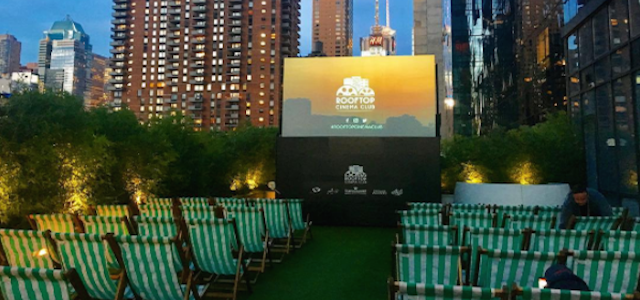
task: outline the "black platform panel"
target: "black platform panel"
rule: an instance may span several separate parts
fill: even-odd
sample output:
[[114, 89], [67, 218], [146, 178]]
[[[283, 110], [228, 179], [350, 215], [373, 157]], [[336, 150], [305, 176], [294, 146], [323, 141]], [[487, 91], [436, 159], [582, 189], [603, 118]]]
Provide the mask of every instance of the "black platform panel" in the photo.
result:
[[440, 202], [440, 167], [439, 162], [440, 144], [438, 138], [377, 138], [365, 137], [285, 138], [279, 137], [277, 147], [277, 188], [280, 198], [305, 198], [304, 211], [310, 213], [314, 224], [325, 225], [388, 226], [395, 226], [398, 220], [395, 211], [406, 207], [406, 202], [415, 201]]

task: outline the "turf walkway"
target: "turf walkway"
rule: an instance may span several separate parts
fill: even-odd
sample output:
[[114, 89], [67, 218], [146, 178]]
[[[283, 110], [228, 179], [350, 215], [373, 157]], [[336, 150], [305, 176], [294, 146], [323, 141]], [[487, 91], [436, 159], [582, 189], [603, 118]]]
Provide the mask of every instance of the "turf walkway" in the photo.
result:
[[246, 292], [240, 292], [239, 299], [244, 300], [321, 300], [333, 299], [366, 300], [385, 299], [387, 294], [386, 281], [391, 271], [391, 242], [395, 233], [395, 229], [340, 227], [313, 227], [313, 234], [314, 239], [305, 244], [302, 249], [297, 250], [260, 276], [253, 288], [253, 295]]

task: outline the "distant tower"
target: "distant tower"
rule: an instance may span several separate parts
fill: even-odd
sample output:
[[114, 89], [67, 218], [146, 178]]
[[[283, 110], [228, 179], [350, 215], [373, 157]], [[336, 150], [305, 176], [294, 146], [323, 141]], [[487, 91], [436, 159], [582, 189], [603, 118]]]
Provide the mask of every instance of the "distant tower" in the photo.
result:
[[[312, 43], [315, 47], [316, 42], [322, 42], [323, 48], [322, 54], [326, 54], [326, 56], [352, 56], [353, 48], [353, 0], [331, 1], [313, 1], [313, 15], [312, 38]], [[318, 53], [314, 52], [309, 56], [318, 56]]]
[[21, 44], [13, 35], [5, 34], [0, 36], [0, 75], [5, 74], [9, 74], [13, 72], [18, 72], [20, 69], [21, 63], [20, 65]]
[[381, 56], [396, 55], [396, 31], [390, 28], [390, 12], [388, 0], [386, 0], [386, 25], [384, 26], [379, 25], [379, 1], [376, 0], [375, 5], [375, 25], [371, 27], [371, 34], [367, 37], [361, 38], [360, 42], [361, 46], [361, 56]]

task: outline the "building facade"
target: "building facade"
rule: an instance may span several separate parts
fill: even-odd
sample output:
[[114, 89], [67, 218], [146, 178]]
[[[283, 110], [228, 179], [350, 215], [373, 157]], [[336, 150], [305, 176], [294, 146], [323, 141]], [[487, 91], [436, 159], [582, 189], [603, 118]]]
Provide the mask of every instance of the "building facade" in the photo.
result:
[[147, 0], [114, 0], [111, 77], [113, 104], [115, 109], [126, 107], [136, 113], [142, 122], [163, 114], [180, 112], [192, 118], [197, 128], [220, 130], [232, 129], [245, 122], [249, 122], [257, 126], [278, 126], [280, 121], [283, 71], [283, 62], [286, 57], [297, 57], [299, 50], [300, 0], [227, 0], [195, 0], [169, 1]]
[[105, 105], [109, 103], [109, 97], [110, 93], [107, 89], [108, 80], [110, 79], [107, 71], [109, 63], [109, 58], [95, 54], [93, 54], [91, 69], [91, 78], [89, 83], [90, 85], [85, 96], [85, 106], [90, 107], [97, 107]]
[[586, 1], [568, 0], [565, 5], [565, 25], [562, 30], [566, 47], [567, 92], [569, 99], [569, 111], [576, 125], [582, 132], [584, 139], [588, 185], [599, 190], [611, 199], [638, 198], [638, 158], [640, 154], [638, 136], [637, 132], [640, 128], [639, 112], [640, 96], [640, 3], [636, 0], [594, 0]]
[[5, 34], [0, 34], [0, 74], [9, 74], [13, 72], [19, 72], [21, 65], [20, 59], [21, 53], [21, 44], [13, 35]]
[[63, 20], [54, 22], [50, 30], [44, 32], [44, 37], [40, 42], [38, 68], [38, 73], [41, 82], [44, 82], [45, 87], [53, 90], [64, 91], [84, 99], [86, 91], [90, 85], [90, 80], [92, 56], [92, 47], [90, 43], [90, 37], [84, 31], [81, 25], [75, 22], [68, 16]]
[[312, 43], [322, 42], [323, 48], [322, 52], [328, 56], [352, 56], [353, 50], [353, 0], [327, 1], [313, 0], [313, 7]]

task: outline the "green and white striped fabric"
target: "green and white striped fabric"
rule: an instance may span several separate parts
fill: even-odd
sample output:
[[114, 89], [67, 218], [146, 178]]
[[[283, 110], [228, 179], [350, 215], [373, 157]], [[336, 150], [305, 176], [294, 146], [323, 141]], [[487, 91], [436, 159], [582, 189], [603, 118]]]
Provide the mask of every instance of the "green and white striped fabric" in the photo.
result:
[[74, 298], [69, 282], [62, 270], [34, 268], [6, 267], [0, 267], [0, 284], [3, 300], [70, 300]]
[[180, 203], [183, 205], [194, 205], [205, 206], [209, 206], [209, 199], [205, 197], [180, 197]]
[[119, 235], [123, 234], [125, 235], [130, 234], [126, 225], [125, 217], [113, 217], [91, 216], [80, 216], [80, 220], [81, 220], [83, 224], [85, 229], [85, 233], [92, 234], [102, 234], [113, 233]]
[[640, 217], [636, 217], [635, 219], [635, 223], [633, 229], [633, 230], [637, 232], [640, 231]]
[[181, 208], [183, 218], [187, 220], [190, 219], [215, 219], [215, 207], [207, 205], [183, 205], [179, 208]]
[[[186, 289], [186, 285], [180, 285], [180, 279], [177, 274], [181, 271], [173, 262], [181, 260], [174, 241], [170, 238], [166, 237], [132, 236], [114, 236], [121, 250], [130, 285], [134, 292], [143, 299], [184, 299], [184, 293], [191, 293]], [[202, 295], [208, 286], [197, 286], [198, 294]], [[189, 300], [195, 300], [194, 296], [190, 294]]]
[[640, 252], [640, 235], [638, 232], [628, 231], [606, 231], [601, 235], [602, 239], [601, 243], [604, 250], [609, 251], [636, 252]]
[[611, 207], [612, 209], [613, 216], [621, 216], [624, 211], [627, 208], [623, 207]]
[[596, 230], [594, 231], [602, 230], [607, 231], [612, 230], [616, 230], [619, 225], [614, 224], [619, 220], [619, 217], [576, 217], [576, 222], [574, 228], [576, 230]]
[[286, 201], [279, 199], [259, 199], [257, 203], [258, 203], [259, 208], [262, 208], [265, 214], [266, 221], [267, 225], [267, 229], [271, 238], [290, 238], [291, 232], [290, 223], [288, 219]]
[[243, 245], [246, 252], [254, 253], [259, 252], [263, 252], [265, 249], [264, 239], [265, 235], [263, 214], [261, 210], [256, 208], [239, 208], [233, 208], [227, 209], [228, 214], [227, 215], [228, 219], [235, 219], [238, 230], [239, 238]]
[[454, 285], [459, 283], [462, 269], [461, 256], [463, 252], [463, 248], [450, 246], [421, 246], [402, 244], [396, 244], [396, 249], [397, 277], [399, 281], [408, 282], [437, 284]]
[[547, 216], [558, 217], [562, 209], [560, 208], [562, 207], [554, 206], [538, 206], [537, 216]]
[[216, 198], [216, 205], [226, 207], [230, 205], [235, 205], [246, 206], [246, 200], [242, 198]]
[[173, 205], [173, 199], [171, 198], [165, 198], [149, 197], [145, 202], [146, 205]]
[[534, 230], [548, 230], [553, 229], [556, 217], [550, 216], [541, 216], [530, 214], [528, 215], [510, 215], [506, 220], [505, 227], [512, 229], [523, 229], [528, 228]]
[[[535, 214], [535, 207], [529, 206], [497, 206], [495, 212], [498, 218], [498, 224], [502, 224], [503, 221], [508, 214], [510, 217], [519, 216], [531, 216]], [[524, 229], [522, 228], [513, 228], [516, 229]]]
[[173, 218], [157, 217], [152, 217], [134, 216], [134, 220], [138, 225], [138, 234], [142, 236], [171, 237], [176, 237], [178, 234], [178, 229], [174, 219]]
[[233, 250], [239, 250], [232, 221], [221, 219], [212, 220], [198, 219], [188, 220], [188, 226], [189, 234], [193, 248], [193, 253], [196, 265], [199, 269], [207, 273], [219, 275], [236, 275], [236, 271], [238, 266], [238, 260], [233, 257]]
[[573, 253], [573, 264], [571, 268], [578, 277], [582, 278], [593, 291], [619, 293], [633, 293], [638, 282], [638, 275], [640, 271], [640, 257], [636, 253], [628, 252], [598, 251], [577, 251]]
[[72, 215], [62, 214], [43, 214], [39, 215], [30, 215], [37, 224], [37, 229], [41, 231], [49, 230], [53, 232], [70, 233], [75, 232], [75, 226]]
[[141, 216], [154, 217], [174, 218], [173, 211], [173, 206], [171, 205], [143, 205], [139, 207], [139, 209]]
[[498, 250], [486, 250], [486, 253], [481, 253], [479, 273], [477, 279], [478, 286], [495, 288], [499, 288], [506, 285], [509, 286], [515, 282], [518, 286], [525, 287], [532, 287], [537, 286], [539, 277], [543, 277], [546, 270], [556, 262], [556, 253], [552, 252], [546, 252]]
[[303, 199], [288, 199], [286, 200], [288, 208], [292, 226], [294, 230], [303, 230], [307, 229], [308, 225], [303, 216], [302, 207]]
[[98, 216], [109, 217], [130, 217], [129, 206], [127, 205], [98, 205], [94, 208], [96, 209], [96, 213]]
[[52, 260], [50, 246], [45, 237], [45, 232], [39, 231], [20, 230], [0, 229], [0, 237], [4, 252], [10, 266], [32, 268], [38, 268], [51, 269], [55, 267]]
[[444, 207], [442, 203], [419, 202], [409, 202], [408, 205], [410, 210], [435, 210], [442, 211]]
[[489, 209], [486, 205], [472, 204], [451, 204], [450, 208], [451, 212], [472, 213], [489, 213]]
[[591, 240], [594, 234], [592, 231], [562, 230], [555, 230], [540, 230], [535, 232], [531, 237], [530, 249], [534, 251], [547, 252], [558, 252], [565, 248], [576, 251], [588, 249], [590, 240]]
[[456, 244], [455, 242], [457, 233], [457, 229], [452, 226], [432, 225], [412, 225], [402, 224], [402, 231], [403, 243], [407, 244], [420, 245], [445, 246], [452, 246]]
[[[62, 265], [66, 270], [74, 269], [76, 270], [88, 293], [92, 298], [105, 300], [114, 299], [116, 298], [119, 281], [110, 279], [110, 272], [109, 268], [114, 265], [115, 257], [110, 249], [106, 245], [100, 234], [53, 233], [52, 237], [56, 242]], [[133, 293], [127, 289], [125, 292], [125, 299], [131, 299], [134, 297]]]
[[625, 294], [618, 294], [594, 292], [568, 290], [552, 289], [524, 288], [522, 290], [516, 299], [523, 300], [625, 300]]
[[476, 270], [475, 266], [477, 263], [477, 254], [479, 247], [484, 249], [503, 250], [511, 250], [518, 251], [522, 249], [524, 238], [523, 231], [511, 229], [485, 228], [470, 228], [469, 233], [470, 239], [469, 244], [472, 250], [471, 261], [471, 266], [470, 270]]
[[398, 291], [394, 299], [403, 300], [480, 300], [501, 299], [494, 289], [467, 286], [445, 285], [433, 285], [431, 284], [399, 282], [398, 285]]
[[459, 232], [459, 240], [462, 244], [462, 241], [469, 241], [468, 236], [465, 238], [465, 233], [462, 229], [466, 227], [475, 228], [489, 228], [493, 227], [493, 222], [496, 214], [482, 213], [453, 212], [450, 216], [450, 220], [449, 221], [450, 225], [456, 226], [460, 229]]
[[411, 210], [409, 211], [397, 211], [400, 216], [400, 220], [401, 224], [410, 225], [442, 225], [442, 213], [438, 210]]

